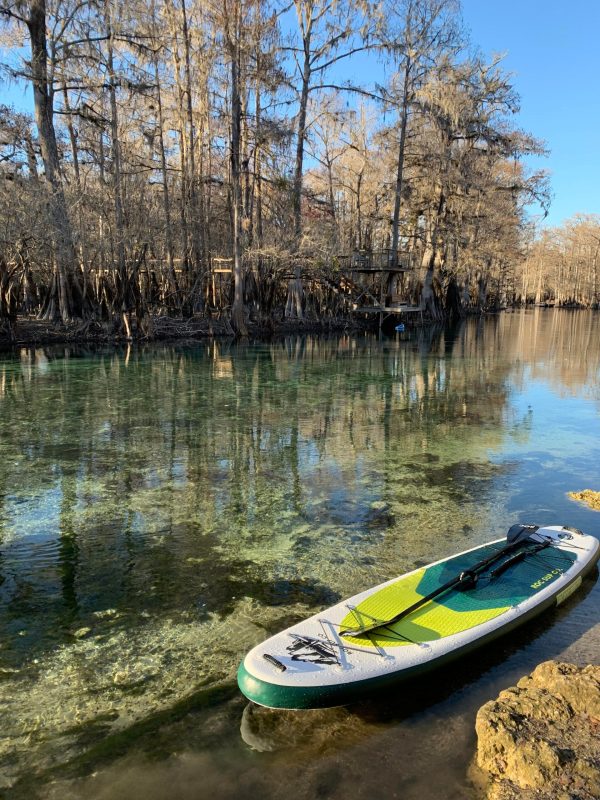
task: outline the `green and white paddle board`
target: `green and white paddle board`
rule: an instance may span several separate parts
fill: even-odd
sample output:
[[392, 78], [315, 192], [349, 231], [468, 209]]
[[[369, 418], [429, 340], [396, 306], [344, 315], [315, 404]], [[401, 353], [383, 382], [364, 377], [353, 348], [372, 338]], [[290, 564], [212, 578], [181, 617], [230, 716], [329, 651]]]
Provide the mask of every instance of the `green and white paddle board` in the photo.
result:
[[238, 684], [244, 695], [254, 702], [267, 707], [299, 709], [340, 705], [358, 699], [362, 694], [426, 672], [468, 652], [517, 627], [548, 608], [562, 604], [580, 586], [585, 575], [592, 570], [600, 555], [600, 542], [591, 536], [567, 527], [512, 526], [523, 530], [524, 539], [508, 544], [506, 539], [497, 540], [420, 568], [358, 594], [283, 631], [249, 651], [238, 670]]

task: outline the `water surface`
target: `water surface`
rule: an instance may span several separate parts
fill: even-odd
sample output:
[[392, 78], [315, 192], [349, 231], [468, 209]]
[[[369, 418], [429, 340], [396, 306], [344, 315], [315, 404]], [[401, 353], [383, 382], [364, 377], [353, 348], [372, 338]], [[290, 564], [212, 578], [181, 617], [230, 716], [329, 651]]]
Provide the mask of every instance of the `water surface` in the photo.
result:
[[0, 782], [7, 797], [141, 798], [326, 797], [464, 798], [473, 792], [468, 769], [474, 753], [474, 717], [478, 706], [546, 658], [598, 661], [600, 590], [592, 580], [562, 608], [424, 683], [345, 708], [313, 712], [272, 712], [247, 704], [235, 687], [235, 670], [245, 652], [264, 637], [348, 595], [424, 563], [503, 535], [512, 522], [566, 523], [600, 536], [599, 515], [567, 499], [567, 491], [600, 487], [600, 317], [593, 313], [537, 310], [466, 322], [456, 330], [428, 330], [381, 341], [372, 337], [296, 338], [269, 344], [231, 345], [223, 342], [99, 351], [73, 348], [25, 350], [0, 354]]

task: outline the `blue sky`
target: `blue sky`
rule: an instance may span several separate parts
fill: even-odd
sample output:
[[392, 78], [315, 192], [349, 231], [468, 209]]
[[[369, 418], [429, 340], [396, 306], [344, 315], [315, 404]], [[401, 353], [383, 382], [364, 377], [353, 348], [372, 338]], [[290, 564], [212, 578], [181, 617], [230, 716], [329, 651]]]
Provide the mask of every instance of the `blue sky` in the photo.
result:
[[545, 141], [551, 152], [547, 159], [536, 159], [535, 164], [551, 170], [554, 198], [546, 224], [557, 225], [577, 212], [600, 214], [600, 48], [598, 41], [600, 26], [600, 5], [594, 0], [572, 0], [560, 2], [556, 0], [505, 0], [501, 3], [484, 0], [463, 0], [463, 18], [472, 35], [472, 39], [485, 53], [507, 52], [504, 67], [514, 75], [514, 84], [521, 97], [520, 127]]
[[[532, 167], [551, 171], [554, 199], [545, 225], [557, 225], [577, 212], [600, 214], [600, 48], [598, 41], [600, 26], [600, 4], [593, 0], [506, 0], [502, 3], [485, 0], [463, 0], [463, 18], [473, 41], [484, 53], [505, 52], [504, 68], [512, 74], [514, 85], [521, 97], [521, 110], [518, 116], [518, 126], [546, 142], [550, 152], [549, 158], [532, 160]], [[3, 85], [0, 102], [12, 103], [18, 108], [31, 110], [30, 93], [25, 94], [22, 87]]]

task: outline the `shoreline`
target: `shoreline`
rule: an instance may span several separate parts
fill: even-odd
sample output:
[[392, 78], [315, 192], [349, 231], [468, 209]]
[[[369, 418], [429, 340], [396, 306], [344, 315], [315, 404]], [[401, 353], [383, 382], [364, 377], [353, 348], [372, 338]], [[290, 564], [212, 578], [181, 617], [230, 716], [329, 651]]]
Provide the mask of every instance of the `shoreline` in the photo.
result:
[[[218, 319], [202, 316], [186, 317], [152, 316], [150, 320], [151, 334], [130, 336], [121, 331], [115, 333], [108, 323], [76, 320], [68, 324], [49, 322], [30, 317], [18, 319], [13, 325], [12, 338], [7, 328], [0, 325], [0, 351], [9, 351], [17, 347], [31, 347], [61, 345], [100, 345], [147, 344], [161, 342], [191, 342], [209, 339], [239, 339], [268, 340], [286, 335], [379, 332], [377, 319], [358, 319], [353, 316], [322, 319], [268, 319], [263, 322], [247, 321], [248, 336], [241, 337], [235, 333], [228, 318]], [[397, 321], [403, 321], [408, 330], [452, 323], [452, 318], [430, 319], [420, 322], [398, 318]], [[514, 313], [520, 310], [531, 310], [530, 307], [512, 307], [483, 313], [485, 317], [496, 315], [500, 312]], [[463, 320], [475, 315], [467, 313], [459, 319]], [[589, 310], [564, 307], [560, 310]], [[389, 336], [389, 329], [384, 329]]]
[[[7, 351], [15, 348], [60, 345], [103, 345], [148, 344], [158, 342], [198, 341], [219, 338], [238, 339], [228, 320], [199, 317], [186, 318], [154, 317], [152, 321], [152, 335], [128, 337], [123, 334], [110, 333], [106, 326], [96, 322], [84, 323], [77, 321], [67, 325], [31, 319], [20, 320], [16, 325], [12, 339], [5, 330], [0, 330], [0, 351]], [[270, 321], [266, 324], [252, 322], [248, 324], [248, 338], [265, 340], [286, 335], [337, 333], [349, 332], [356, 333], [372, 331], [373, 325], [350, 317], [324, 320], [288, 320]]]

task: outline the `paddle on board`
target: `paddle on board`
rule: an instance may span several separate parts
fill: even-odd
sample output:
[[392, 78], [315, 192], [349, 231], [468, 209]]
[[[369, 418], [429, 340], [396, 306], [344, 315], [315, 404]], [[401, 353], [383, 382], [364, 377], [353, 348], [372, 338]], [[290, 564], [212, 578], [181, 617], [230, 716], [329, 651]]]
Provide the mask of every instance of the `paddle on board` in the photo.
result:
[[351, 637], [357, 637], [383, 627], [391, 625], [404, 618], [435, 598], [452, 589], [465, 590], [473, 588], [477, 582], [479, 573], [484, 569], [499, 560], [504, 556], [513, 553], [526, 543], [534, 541], [535, 547], [524, 549], [514, 555], [496, 569], [494, 577], [502, 573], [514, 563], [530, 554], [550, 545], [550, 541], [540, 538], [536, 541], [533, 536], [540, 526], [534, 525], [514, 524], [507, 533], [507, 545], [492, 555], [478, 562], [468, 569], [463, 571], [453, 578], [387, 620], [377, 620], [359, 628], [340, 631], [340, 636]]

